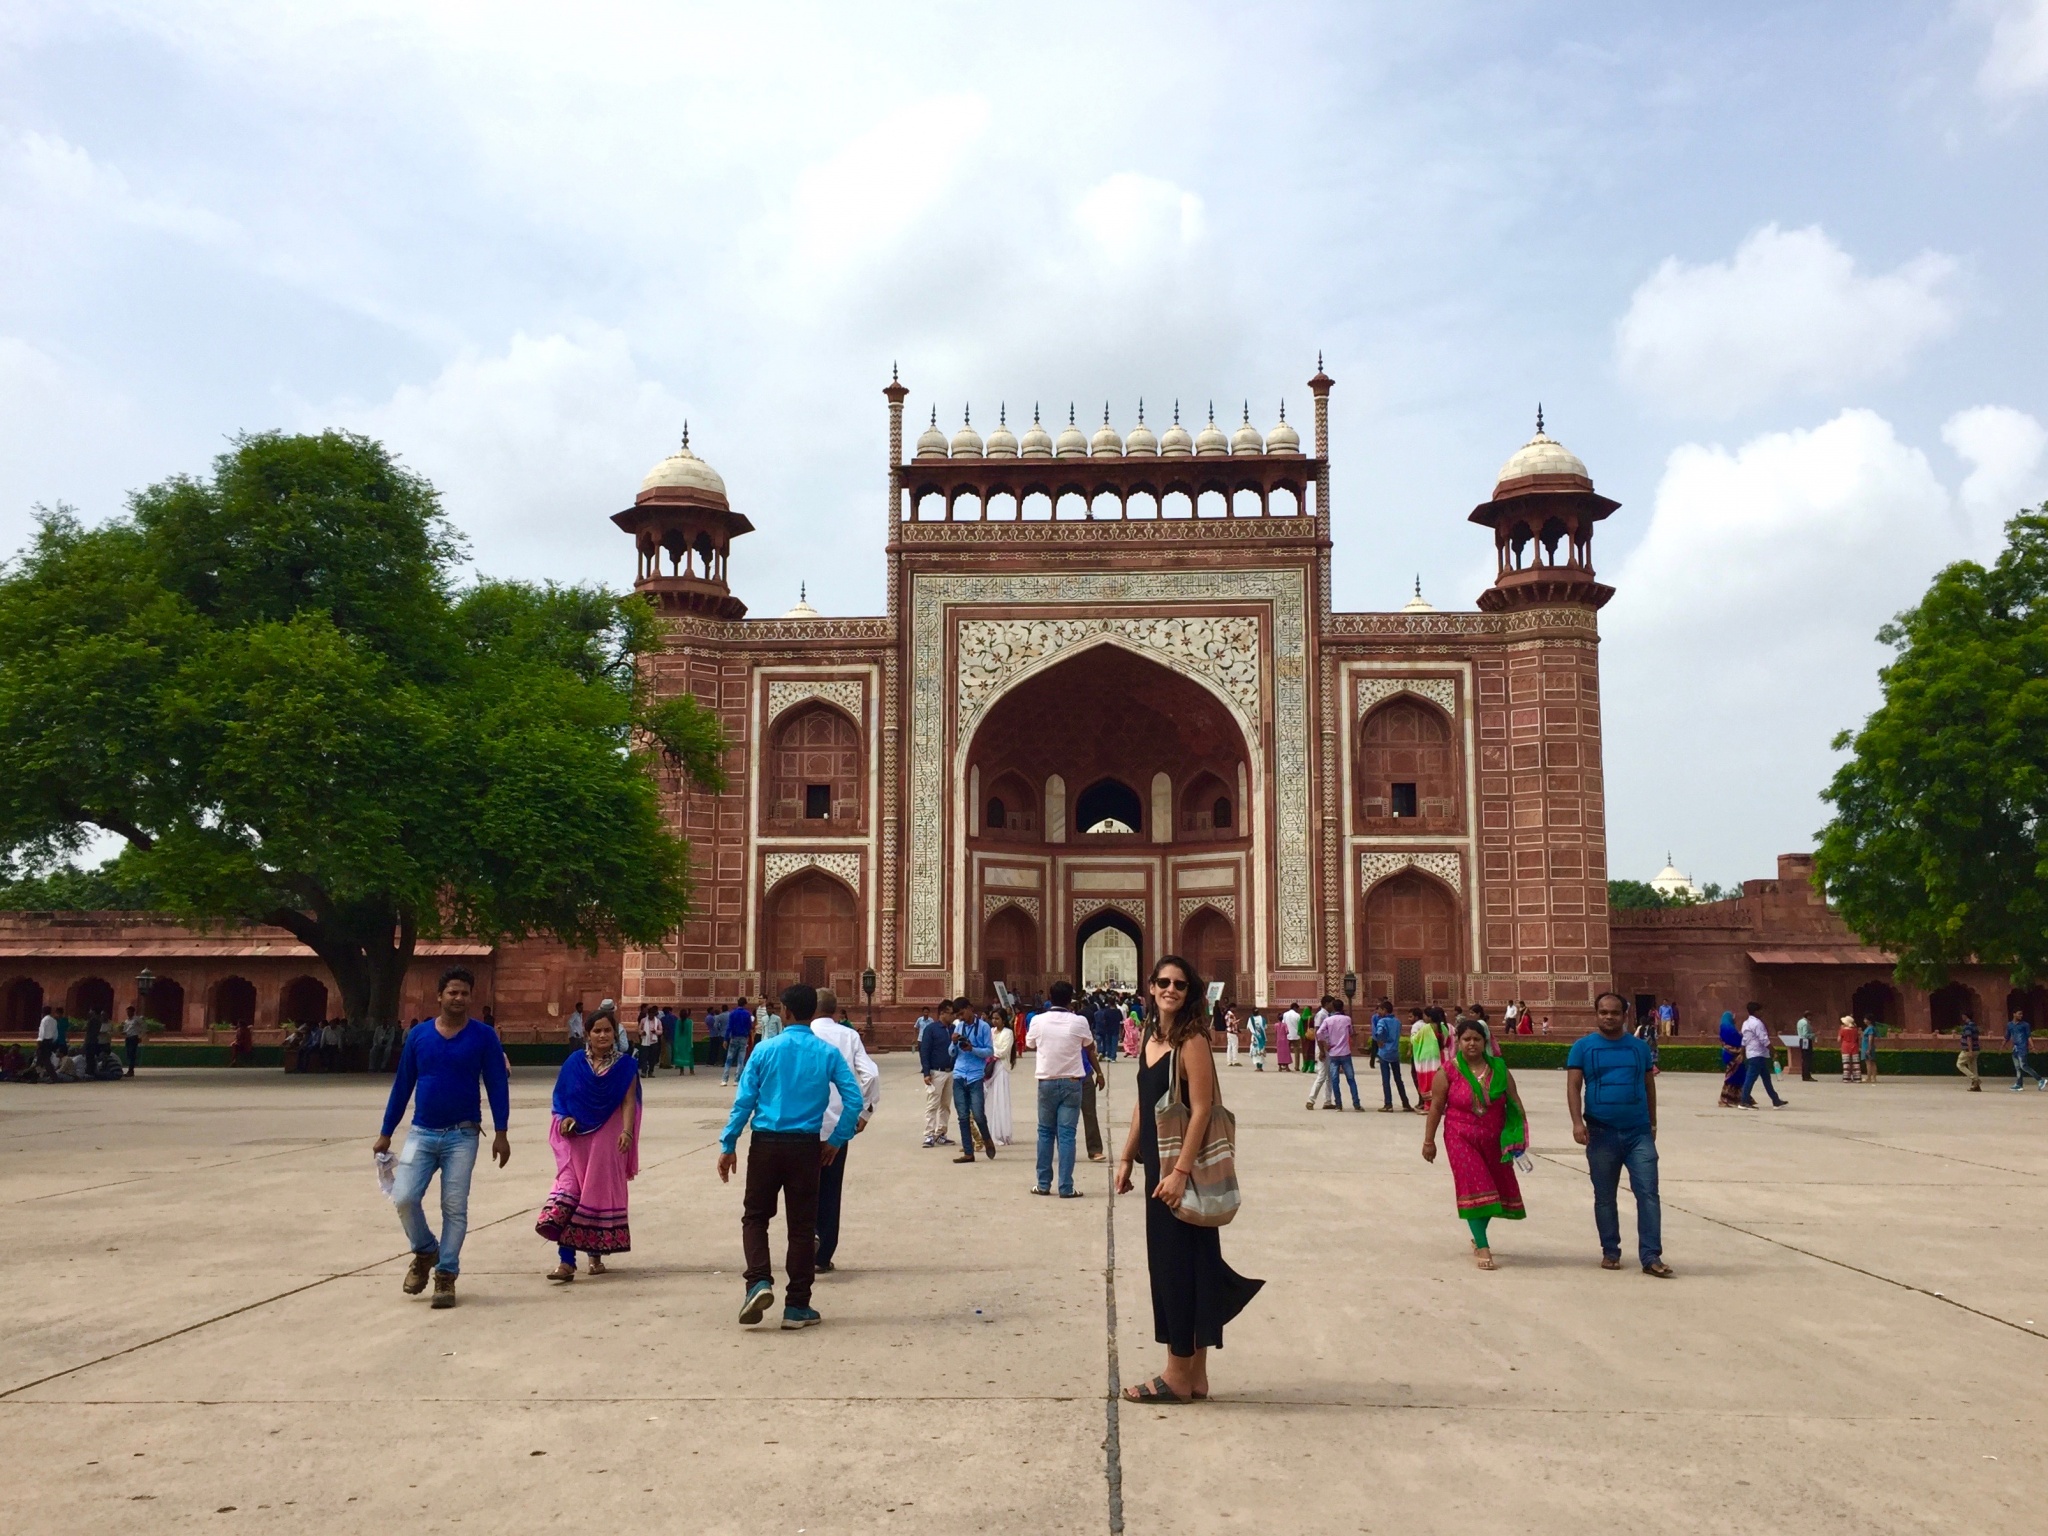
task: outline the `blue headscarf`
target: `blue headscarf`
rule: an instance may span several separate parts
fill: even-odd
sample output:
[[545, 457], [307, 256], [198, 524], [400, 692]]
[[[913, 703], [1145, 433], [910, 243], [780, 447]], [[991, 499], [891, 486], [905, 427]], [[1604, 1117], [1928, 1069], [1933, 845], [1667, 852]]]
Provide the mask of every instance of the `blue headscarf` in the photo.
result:
[[1740, 1030], [1736, 1024], [1732, 1011], [1723, 1011], [1719, 1026], [1719, 1038], [1724, 1045], [1737, 1049], [1742, 1043]]
[[578, 1049], [563, 1062], [551, 1100], [554, 1115], [574, 1120], [573, 1136], [593, 1133], [605, 1125], [638, 1085], [638, 1066], [631, 1054], [617, 1053], [603, 1075], [593, 1070], [586, 1052]]

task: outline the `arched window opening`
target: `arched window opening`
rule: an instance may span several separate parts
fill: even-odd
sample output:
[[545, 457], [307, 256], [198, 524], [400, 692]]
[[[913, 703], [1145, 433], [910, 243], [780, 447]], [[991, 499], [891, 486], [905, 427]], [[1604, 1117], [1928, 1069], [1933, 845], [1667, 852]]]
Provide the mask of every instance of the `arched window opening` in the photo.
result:
[[999, 797], [993, 797], [988, 802], [986, 812], [986, 825], [991, 830], [1002, 830], [1006, 825], [1006, 808], [1003, 800]]
[[1212, 806], [1212, 823], [1216, 829], [1228, 829], [1232, 827], [1233, 817], [1231, 801], [1226, 797], [1218, 797]]
[[1084, 835], [1122, 835], [1142, 831], [1144, 824], [1143, 802], [1136, 791], [1118, 779], [1100, 779], [1082, 792], [1076, 803], [1075, 821]]

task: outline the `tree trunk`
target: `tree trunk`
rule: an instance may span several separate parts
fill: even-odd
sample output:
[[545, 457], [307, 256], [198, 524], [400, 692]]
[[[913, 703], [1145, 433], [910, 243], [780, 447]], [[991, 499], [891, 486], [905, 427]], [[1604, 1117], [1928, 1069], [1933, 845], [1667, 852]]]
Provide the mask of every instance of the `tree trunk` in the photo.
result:
[[411, 916], [384, 908], [335, 910], [322, 905], [315, 911], [281, 910], [267, 915], [266, 921], [287, 929], [315, 952], [334, 977], [341, 994], [344, 1014], [351, 1026], [373, 1026], [389, 1022], [404, 1023], [399, 1017], [405, 979], [415, 950], [416, 925]]

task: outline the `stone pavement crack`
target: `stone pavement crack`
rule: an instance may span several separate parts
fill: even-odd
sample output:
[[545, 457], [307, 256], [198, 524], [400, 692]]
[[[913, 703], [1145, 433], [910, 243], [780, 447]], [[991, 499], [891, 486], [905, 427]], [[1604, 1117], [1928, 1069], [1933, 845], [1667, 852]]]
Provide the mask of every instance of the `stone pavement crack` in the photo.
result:
[[[1109, 1530], [1112, 1536], [1120, 1536], [1124, 1529], [1120, 1433], [1120, 1411], [1121, 1395], [1116, 1284], [1115, 1210], [1117, 1158], [1107, 1159], [1105, 1286], [1107, 1321], [1107, 1368], [1105, 1462]], [[1115, 1118], [1109, 1111], [1109, 1091], [1106, 1085], [1100, 1096], [1101, 1121], [1106, 1126], [1114, 1126]]]
[[[1975, 1307], [1917, 1284], [1888, 1276], [1682, 1205], [1664, 1201], [1668, 1208], [1731, 1231], [1933, 1300], [2032, 1337], [2048, 1340], [2048, 1332]], [[1544, 1160], [1575, 1172], [1582, 1171], [1577, 1165], [1546, 1153], [1538, 1153]]]
[[[0, 1402], [49, 1383], [135, 1353], [339, 1280], [353, 1278], [410, 1256], [404, 1252], [388, 1255], [356, 1268], [327, 1275], [185, 1325], [84, 1362], [49, 1373], [41, 1377], [0, 1390]], [[531, 1207], [522, 1205], [519, 1209], [469, 1228], [470, 1233], [483, 1231], [530, 1214]], [[646, 1167], [643, 1172], [688, 1157], [717, 1145], [715, 1141], [685, 1150]]]
[[136, 1183], [162, 1177], [181, 1177], [250, 1163], [359, 1140], [359, 1136], [338, 1136], [300, 1142], [278, 1150], [256, 1154], [245, 1158], [230, 1158], [215, 1162], [160, 1169], [144, 1174], [94, 1185], [56, 1191], [25, 1197], [9, 1202], [16, 1205], [32, 1203]]

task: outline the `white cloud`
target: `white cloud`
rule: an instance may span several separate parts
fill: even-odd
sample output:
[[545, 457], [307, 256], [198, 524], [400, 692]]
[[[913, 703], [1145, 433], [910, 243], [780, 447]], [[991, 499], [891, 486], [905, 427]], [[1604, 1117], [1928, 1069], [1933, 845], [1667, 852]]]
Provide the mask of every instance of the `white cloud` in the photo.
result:
[[[1717, 846], [1696, 848], [1680, 858], [1713, 872], [1762, 871], [1827, 819], [1818, 794], [1833, 773], [1832, 735], [1858, 725], [1879, 700], [1877, 672], [1891, 654], [1874, 637], [1888, 618], [1917, 601], [1934, 572], [1956, 558], [1987, 558], [1998, 546], [1998, 517], [1969, 517], [1919, 449], [1900, 441], [1889, 422], [1870, 410], [1852, 409], [1813, 429], [1766, 433], [1734, 450], [1688, 443], [1668, 456], [1648, 528], [1613, 580], [1618, 594], [1603, 616], [1606, 719], [1609, 764], [1626, 755], [1659, 791], [1612, 804], [1616, 839], [1631, 846], [1679, 844], [1686, 828], [1718, 827]], [[1987, 455], [1978, 463], [2011, 466], [2017, 413], [1988, 408], [1963, 414], [1962, 438]]]
[[1980, 91], [1992, 100], [2007, 101], [2048, 89], [2048, 0], [1979, 0], [1965, 9], [1991, 18], [1990, 39], [1976, 79]]
[[1112, 175], [1090, 189], [1076, 203], [1071, 214], [1076, 226], [1102, 255], [1118, 266], [1131, 266], [1169, 259], [1200, 241], [1204, 227], [1204, 206], [1201, 197], [1166, 180], [1126, 171]]
[[147, 229], [156, 229], [208, 244], [225, 244], [235, 236], [233, 221], [177, 199], [138, 192], [119, 168], [98, 160], [89, 151], [59, 136], [29, 131], [0, 136], [0, 178], [11, 190], [10, 202], [32, 201], [42, 216], [94, 216]]
[[1957, 493], [1963, 509], [1974, 517], [2002, 520], [2025, 506], [2038, 505], [2048, 492], [2048, 474], [2044, 474], [2044, 450], [2048, 450], [2048, 431], [2030, 415], [2010, 407], [1982, 406], [1955, 413], [1942, 427], [1942, 437], [1951, 449], [1973, 467]]
[[1955, 306], [1943, 291], [1956, 268], [1952, 257], [1926, 252], [1887, 274], [1867, 275], [1819, 226], [1787, 231], [1772, 223], [1750, 235], [1729, 261], [1692, 266], [1670, 257], [1635, 292], [1617, 331], [1617, 361], [1623, 380], [1665, 408], [1717, 415], [1734, 413], [1788, 391], [1817, 392], [1902, 373], [1915, 351], [1951, 330]]
[[426, 385], [404, 385], [382, 404], [302, 409], [305, 428], [345, 427], [377, 437], [441, 489], [446, 510], [471, 539], [476, 562], [487, 574], [619, 584], [631, 558], [605, 517], [627, 504], [646, 468], [674, 447], [683, 425], [686, 408], [664, 386], [643, 376], [625, 336], [616, 330], [589, 328], [537, 337], [516, 333], [502, 353], [460, 355]]

